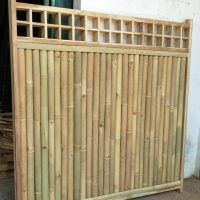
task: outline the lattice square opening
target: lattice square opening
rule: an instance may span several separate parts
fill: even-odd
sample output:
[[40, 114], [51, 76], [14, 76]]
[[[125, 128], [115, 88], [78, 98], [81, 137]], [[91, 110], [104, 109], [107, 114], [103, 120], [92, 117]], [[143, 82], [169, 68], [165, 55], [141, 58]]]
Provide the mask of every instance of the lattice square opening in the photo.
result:
[[99, 38], [101, 43], [109, 43], [109, 32], [100, 32], [100, 38]]
[[116, 31], [121, 31], [121, 20], [116, 20], [118, 19], [115, 20], [114, 18], [111, 22], [111, 30]]
[[123, 37], [123, 43], [126, 44], [132, 44], [132, 34], [124, 34]]
[[59, 24], [58, 15], [58, 13], [47, 13], [47, 23], [50, 24]]
[[173, 31], [173, 35], [176, 36], [181, 36], [181, 27], [177, 26], [174, 26]]
[[45, 28], [41, 26], [42, 27], [34, 26], [33, 27], [33, 37], [40, 38], [44, 38], [45, 33], [43, 32], [45, 32]]
[[90, 42], [98, 42], [98, 31], [88, 31], [87, 34], [87, 41]]
[[189, 48], [189, 40], [187, 39], [183, 39], [182, 42], [182, 48]]
[[173, 47], [178, 48], [180, 48], [180, 39], [173, 39]]
[[48, 38], [51, 39], [59, 39], [59, 29], [57, 28], [52, 27], [48, 27]]
[[189, 37], [190, 32], [189, 34], [189, 28], [185, 28], [184, 26], [183, 30], [182, 34], [184, 34], [181, 36], [185, 37]]
[[134, 45], [142, 45], [142, 37], [143, 39], [142, 35], [134, 35]]
[[134, 29], [135, 33], [142, 33], [143, 31], [143, 23], [139, 22], [135, 22], [134, 25]]
[[72, 40], [72, 30], [70, 29], [62, 29], [61, 32], [61, 36], [62, 40]]
[[44, 21], [44, 16], [43, 12], [33, 11], [32, 12], [32, 21], [38, 23], [43, 23]]
[[88, 15], [87, 20], [87, 28], [90, 29], [98, 29], [98, 17], [89, 17]]
[[75, 27], [85, 27], [85, 16], [77, 15], [74, 17], [74, 21], [75, 25], [74, 23]]
[[121, 33], [112, 33], [111, 35], [111, 39], [112, 43], [121, 43]]
[[72, 15], [62, 14], [61, 17], [61, 25], [68, 26], [72, 26]]
[[172, 35], [172, 26], [168, 25], [165, 25], [164, 28], [164, 34], [167, 35]]
[[153, 37], [151, 36], [144, 36], [144, 43], [143, 41], [144, 45], [151, 46], [153, 45]]
[[108, 18], [101, 18], [100, 21], [100, 29], [105, 30], [109, 30], [110, 28], [110, 19]]
[[155, 37], [154, 42], [155, 46], [162, 46], [162, 37]]
[[132, 21], [123, 21], [123, 30], [127, 32], [132, 32], [133, 31], [132, 26], [133, 22], [132, 24]]
[[76, 31], [75, 29], [75, 40], [78, 41], [85, 41], [85, 36], [86, 38], [85, 34], [85, 30], [81, 30], [77, 29]]
[[17, 28], [17, 36], [28, 37], [29, 37], [29, 26], [27, 25], [18, 25]]
[[163, 25], [161, 24], [155, 24], [155, 34], [158, 35], [162, 35], [163, 33]]
[[17, 10], [17, 20], [24, 21], [29, 21], [29, 10]]
[[148, 34], [153, 34], [153, 24], [145, 24], [144, 28], [144, 32]]
[[165, 39], [164, 37], [164, 47], [171, 47], [171, 38], [166, 37]]

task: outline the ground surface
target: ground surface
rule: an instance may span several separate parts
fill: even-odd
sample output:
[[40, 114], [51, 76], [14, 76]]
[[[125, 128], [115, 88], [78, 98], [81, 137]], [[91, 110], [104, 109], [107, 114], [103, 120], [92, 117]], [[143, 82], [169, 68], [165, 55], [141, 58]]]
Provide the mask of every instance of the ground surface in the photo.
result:
[[[138, 198], [138, 200], [200, 200], [200, 180], [195, 178], [188, 178], [190, 179], [186, 179], [184, 183], [184, 192], [180, 194], [179, 192], [175, 191], [165, 193], [151, 196], [147, 197]], [[0, 200], [14, 200], [14, 194], [13, 179], [11, 178], [7, 178], [9, 179], [4, 179], [0, 180]]]

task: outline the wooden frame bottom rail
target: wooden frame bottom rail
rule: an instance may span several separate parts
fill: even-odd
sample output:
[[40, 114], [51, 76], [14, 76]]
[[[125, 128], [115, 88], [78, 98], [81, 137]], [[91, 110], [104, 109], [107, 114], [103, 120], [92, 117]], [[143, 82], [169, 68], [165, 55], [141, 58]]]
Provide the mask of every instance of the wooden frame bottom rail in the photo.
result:
[[117, 193], [100, 196], [91, 198], [84, 199], [87, 200], [115, 200], [113, 199], [123, 200], [128, 199], [137, 198], [141, 197], [155, 194], [169, 191], [173, 190], [177, 190], [181, 188], [181, 181], [176, 181], [178, 182], [168, 183], [164, 184], [155, 186], [138, 189], [128, 191]]

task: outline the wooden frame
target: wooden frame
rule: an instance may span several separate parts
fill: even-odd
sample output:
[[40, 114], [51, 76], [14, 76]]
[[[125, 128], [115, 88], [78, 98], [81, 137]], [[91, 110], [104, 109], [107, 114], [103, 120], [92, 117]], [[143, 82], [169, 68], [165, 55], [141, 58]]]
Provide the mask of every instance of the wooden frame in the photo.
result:
[[[30, 155], [28, 156], [29, 162], [28, 166], [22, 166], [22, 155], [26, 155], [26, 141], [20, 139], [27, 134], [26, 124], [29, 131], [29, 140], [32, 136], [30, 129], [32, 122], [30, 115], [28, 122], [24, 110], [31, 109], [25, 102], [24, 80], [28, 77], [27, 84], [33, 84], [30, 71], [24, 72], [26, 66], [31, 71], [31, 54], [34, 50], [35, 61], [40, 58], [43, 69], [41, 77], [41, 91], [45, 92], [48, 84], [55, 84], [56, 98], [50, 102], [47, 96], [41, 95], [42, 109], [41, 122], [48, 130], [43, 141], [49, 138], [48, 134], [52, 134], [56, 137], [48, 144], [42, 143], [43, 155], [48, 155], [44, 152], [50, 147], [51, 151], [51, 160], [49, 164], [45, 161], [42, 166], [54, 171], [50, 166], [55, 161], [56, 172], [55, 179], [47, 180], [48, 173], [42, 177], [42, 191], [36, 191], [38, 196], [43, 195], [43, 199], [48, 199], [48, 190], [46, 186], [49, 180], [52, 184], [50, 196], [55, 194], [60, 198], [61, 193], [63, 198], [73, 199], [73, 192], [75, 199], [128, 199], [178, 189], [183, 190], [183, 174], [187, 111], [191, 34], [192, 30], [191, 21], [180, 23], [160, 21], [110, 15], [57, 8], [17, 3], [11, 0], [10, 5], [12, 74], [15, 148], [15, 160], [16, 200], [30, 200], [34, 195], [34, 186], [26, 183], [26, 178], [35, 178], [33, 174], [24, 174], [26, 167], [30, 167]], [[154, 138], [156, 143], [154, 123], [158, 123], [155, 118], [156, 112], [154, 102], [162, 98], [162, 91], [160, 91], [159, 81], [161, 72], [157, 71], [160, 62], [163, 67], [170, 66], [164, 70], [169, 75], [161, 80], [165, 82], [166, 97], [163, 107], [164, 111], [163, 116], [170, 119], [162, 123], [172, 131], [171, 117], [170, 113], [177, 114], [174, 110], [179, 109], [177, 112], [183, 112], [184, 118], [178, 113], [182, 136], [179, 142], [181, 146], [176, 155], [172, 153], [168, 145], [168, 131], [163, 134], [163, 144], [167, 144], [168, 152], [164, 150], [163, 154], [166, 161], [174, 155], [181, 159], [178, 169], [178, 178], [166, 179], [171, 174], [166, 171], [167, 177], [163, 176], [161, 183], [154, 184], [152, 171], [146, 167], [148, 163], [135, 167], [133, 162], [140, 146], [137, 141], [144, 140], [144, 157], [151, 166], [154, 148]], [[116, 172], [109, 174], [110, 183], [109, 192], [102, 188], [102, 180], [100, 177], [101, 189], [97, 189], [98, 172], [98, 168], [110, 167], [101, 163], [102, 151], [98, 145], [98, 138], [104, 146], [115, 150], [106, 153], [118, 164], [109, 166]], [[131, 112], [126, 113], [134, 120], [127, 120], [123, 122], [129, 124], [126, 141], [130, 137], [133, 143], [124, 146], [129, 153], [119, 159], [117, 155], [120, 151], [120, 120], [124, 120], [124, 114], [127, 106], [131, 106]], [[132, 169], [130, 175], [131, 179], [124, 178], [126, 191], [118, 188], [124, 188], [120, 180], [119, 167], [123, 159], [129, 159], [125, 161]], [[66, 137], [64, 128], [70, 133], [62, 147], [68, 155], [67, 161], [62, 163], [59, 159], [55, 159], [52, 149], [56, 148], [57, 157], [62, 158], [60, 150], [61, 146], [61, 136]], [[143, 124], [149, 127], [149, 132], [144, 132], [144, 138], [139, 138], [137, 134], [143, 128], [136, 128], [138, 120], [149, 121], [149, 125]], [[136, 95], [146, 95], [145, 105], [148, 112], [143, 120], [143, 114], [144, 106], [139, 109], [135, 103], [141, 97]], [[102, 112], [107, 112], [108, 120], [105, 125], [105, 132], [110, 131], [111, 135], [106, 137], [111, 142], [103, 144], [104, 125]], [[44, 22], [38, 23], [32, 21], [32, 11], [42, 12], [44, 16]], [[44, 27], [44, 35], [40, 38], [33, 38], [33, 26]], [[71, 28], [72, 35], [69, 41], [63, 40], [61, 34], [62, 28]], [[29, 16], [25, 21], [17, 20], [16, 15], [16, 10], [25, 10]], [[58, 15], [58, 24], [48, 24], [47, 12]], [[61, 24], [62, 13], [71, 17], [72, 23], [70, 27]], [[48, 38], [48, 27], [59, 29], [55, 39]], [[18, 25], [28, 27], [27, 35], [19, 36], [17, 32]], [[100, 25], [102, 19], [104, 24], [108, 34], [101, 42], [100, 37], [102, 30]], [[183, 67], [182, 77], [177, 75], [180, 81], [173, 74], [176, 65], [179, 70], [179, 64]], [[59, 180], [60, 173], [64, 173], [69, 183], [63, 191], [65, 184]], [[75, 30], [84, 31], [83, 41], [76, 40]], [[97, 133], [102, 136], [93, 138], [84, 131], [89, 128]], [[173, 91], [177, 91], [180, 101], [177, 108], [168, 102], [178, 98]], [[98, 161], [95, 155], [89, 155], [86, 148], [91, 148], [101, 156]], [[150, 83], [147, 88], [140, 86], [138, 81], [139, 73], [145, 83]], [[81, 18], [77, 29], [74, 21], [77, 16], [84, 19], [84, 24], [81, 28]], [[91, 42], [87, 40], [89, 30], [96, 33]], [[111, 80], [103, 84], [106, 73], [112, 73]], [[140, 173], [138, 178], [138, 170], [144, 167], [144, 182], [138, 181], [143, 179]], [[123, 43], [123, 37], [131, 34], [131, 42]], [[92, 28], [86, 28], [87, 18], [92, 18]], [[86, 170], [93, 176], [86, 177], [85, 161], [91, 168]], [[51, 117], [48, 125], [47, 106], [50, 106]], [[133, 93], [133, 99], [129, 94], [124, 94], [124, 89], [128, 91], [128, 87]], [[127, 70], [122, 68], [128, 63], [129, 78], [124, 74]], [[83, 119], [89, 111], [93, 113], [85, 122]], [[61, 125], [62, 119], [69, 120], [66, 127]], [[156, 85], [161, 93], [155, 100]], [[54, 95], [51, 86], [48, 92], [52, 99]], [[60, 172], [60, 163], [64, 167], [69, 166], [64, 171]], [[135, 42], [135, 36], [143, 38], [140, 42]], [[126, 106], [121, 114], [119, 110], [120, 105]], [[177, 39], [186, 43], [172, 44]], [[98, 113], [98, 104], [102, 102], [100, 113]], [[146, 41], [147, 36], [152, 37], [152, 42]], [[86, 81], [88, 76], [96, 83]], [[61, 114], [59, 109], [61, 105], [65, 108]], [[54, 126], [60, 134], [54, 135]], [[138, 66], [138, 71], [132, 68], [133, 64]], [[165, 38], [170, 38], [170, 43], [165, 43]], [[26, 91], [32, 95], [31, 86]], [[147, 152], [149, 147], [151, 152], [150, 158]], [[77, 183], [78, 187], [73, 189], [73, 184]], [[40, 75], [36, 70], [35, 78]], [[34, 81], [34, 87], [40, 88]], [[88, 72], [86, 74], [86, 67], [90, 67]], [[48, 75], [50, 82], [45, 81]], [[113, 34], [121, 36], [113, 38]], [[68, 78], [64, 81], [64, 73]], [[63, 94], [58, 93], [60, 87]], [[96, 102], [88, 108], [92, 101]], [[186, 77], [183, 71], [186, 67]], [[174, 84], [174, 90], [169, 87]], [[163, 171], [167, 170], [165, 163]], [[75, 171], [78, 176], [72, 176]], [[131, 87], [133, 80], [135, 87]], [[73, 119], [75, 119], [76, 126], [74, 126]], [[104, 179], [108, 175], [103, 173]], [[125, 25], [128, 30], [123, 30]], [[113, 134], [115, 129], [118, 134]], [[82, 159], [87, 155], [87, 160]], [[79, 177], [82, 181], [78, 184]], [[145, 69], [141, 72], [141, 66]], [[64, 72], [60, 78], [60, 72]], [[55, 189], [52, 185], [55, 181]], [[65, 109], [66, 100], [68, 105]], [[31, 145], [33, 140], [27, 144]], [[112, 179], [115, 184], [113, 188]], [[54, 79], [54, 72], [57, 77]], [[181, 85], [178, 87], [175, 82]], [[126, 85], [125, 77], [128, 81]], [[123, 169], [126, 171], [130, 167]], [[95, 165], [96, 161], [100, 164]], [[55, 114], [53, 107], [55, 105]]]

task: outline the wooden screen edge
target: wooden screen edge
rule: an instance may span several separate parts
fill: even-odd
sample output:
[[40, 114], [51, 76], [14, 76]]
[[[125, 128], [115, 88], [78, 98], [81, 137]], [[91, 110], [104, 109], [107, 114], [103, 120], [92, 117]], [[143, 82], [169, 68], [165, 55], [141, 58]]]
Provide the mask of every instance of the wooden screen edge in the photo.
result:
[[131, 54], [153, 55], [162, 56], [182, 57], [188, 57], [188, 53], [183, 52], [179, 52], [161, 51], [150, 50], [134, 49], [135, 48], [132, 49], [107, 47], [108, 48], [103, 47], [83, 46], [63, 45], [57, 44], [39, 44], [35, 43], [25, 42], [18, 41], [17, 46], [17, 48], [28, 49], [50, 50], [59, 51], [72, 51], [77, 52], [75, 51], [88, 52], [97, 52], [112, 53]]
[[136, 198], [144, 196], [146, 196], [163, 192], [180, 189], [181, 185], [181, 181], [177, 181], [177, 182], [168, 183], [160, 185], [158, 185], [150, 187], [138, 189], [122, 192], [111, 194], [100, 196], [91, 198], [87, 198], [83, 200], [101, 200], [118, 199], [124, 200], [127, 199]]
[[14, 175], [15, 199], [17, 200], [21, 200], [21, 181], [20, 160], [20, 132], [19, 111], [19, 94], [18, 79], [18, 75], [17, 46], [17, 33], [16, 26], [17, 28], [16, 21], [16, 0], [10, 0], [8, 1], [9, 7], [8, 5], [9, 19], [9, 24], [10, 46], [10, 50], [11, 70], [11, 76], [12, 96], [12, 102], [13, 122], [13, 126], [14, 146]]
[[189, 87], [190, 76], [191, 58], [192, 39], [193, 21], [194, 20], [190, 20], [190, 38], [189, 51], [189, 55], [188, 59], [186, 63], [187, 63], [186, 70], [186, 75], [185, 92], [184, 108], [183, 125], [183, 135], [182, 146], [181, 163], [180, 177], [181, 181], [181, 185], [180, 192], [183, 192], [184, 173], [185, 155], [185, 149], [186, 137], [187, 121], [188, 105]]

